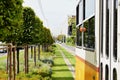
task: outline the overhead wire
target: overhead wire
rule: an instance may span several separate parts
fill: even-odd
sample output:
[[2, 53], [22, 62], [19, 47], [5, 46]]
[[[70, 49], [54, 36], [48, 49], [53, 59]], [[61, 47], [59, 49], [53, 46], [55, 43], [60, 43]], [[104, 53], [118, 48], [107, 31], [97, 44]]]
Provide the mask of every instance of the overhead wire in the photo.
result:
[[38, 5], [39, 3], [40, 10], [44, 19], [45, 19], [46, 23], [46, 27], [48, 27], [48, 21], [46, 17], [45, 16], [43, 9], [41, 0], [38, 0]]

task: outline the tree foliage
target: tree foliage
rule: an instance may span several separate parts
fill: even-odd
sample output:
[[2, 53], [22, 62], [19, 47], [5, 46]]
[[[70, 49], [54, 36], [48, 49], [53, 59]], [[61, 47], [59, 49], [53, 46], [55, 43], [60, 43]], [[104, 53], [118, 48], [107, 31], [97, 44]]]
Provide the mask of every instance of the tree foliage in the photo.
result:
[[23, 44], [29, 44], [33, 41], [32, 36], [32, 31], [34, 26], [35, 18], [35, 14], [33, 10], [29, 7], [24, 7], [23, 10], [23, 24], [22, 29], [23, 27], [23, 32], [21, 38]]
[[62, 34], [60, 34], [59, 36], [58, 34], [57, 40], [62, 42], [66, 42], [65, 41], [66, 36]]
[[48, 29], [43, 26], [43, 22], [35, 15], [34, 10], [33, 10], [29, 7], [22, 7], [22, 4], [23, 0], [0, 0], [0, 41], [7, 42], [7, 43], [9, 42], [13, 42], [18, 45], [29, 44], [38, 44], [36, 43], [43, 44], [52, 44], [54, 42], [52, 38], [52, 36], [49, 29]]
[[41, 40], [42, 34], [41, 36], [43, 26], [43, 22], [36, 16], [35, 15], [35, 19], [33, 27], [32, 34], [33, 42], [31, 43], [36, 44], [38, 43], [41, 44], [42, 41]]
[[22, 4], [23, 0], [0, 0], [0, 40], [3, 41], [9, 42], [14, 41], [15, 41], [19, 38], [16, 38], [19, 36], [20, 30], [22, 23]]

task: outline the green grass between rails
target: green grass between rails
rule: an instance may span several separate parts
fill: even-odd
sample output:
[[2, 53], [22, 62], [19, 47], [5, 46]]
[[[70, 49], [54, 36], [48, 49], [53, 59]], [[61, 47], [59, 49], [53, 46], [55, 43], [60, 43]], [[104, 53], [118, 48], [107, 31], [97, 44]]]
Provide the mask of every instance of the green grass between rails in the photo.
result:
[[53, 80], [74, 80], [71, 73], [68, 68], [68, 67], [65, 62], [60, 52], [58, 44], [57, 47], [55, 49], [56, 58], [54, 60], [54, 65], [52, 69], [53, 70], [52, 79]]
[[75, 61], [75, 56], [74, 56], [70, 53], [60, 46], [59, 47], [63, 52], [64, 54], [68, 59], [72, 65], [74, 67], [75, 67], [76, 59]]

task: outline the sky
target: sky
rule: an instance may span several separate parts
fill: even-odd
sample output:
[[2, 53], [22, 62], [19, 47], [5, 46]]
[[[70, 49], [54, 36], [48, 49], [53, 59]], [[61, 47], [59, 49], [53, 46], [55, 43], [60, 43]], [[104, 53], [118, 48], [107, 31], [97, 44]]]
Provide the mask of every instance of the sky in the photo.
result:
[[75, 6], [76, 0], [24, 0], [23, 6], [27, 6], [32, 8], [36, 14], [43, 22], [44, 26], [50, 29], [53, 36], [56, 36], [60, 34], [67, 34], [67, 30], [68, 24], [67, 22], [68, 16], [77, 14], [75, 13], [75, 9], [76, 11]]

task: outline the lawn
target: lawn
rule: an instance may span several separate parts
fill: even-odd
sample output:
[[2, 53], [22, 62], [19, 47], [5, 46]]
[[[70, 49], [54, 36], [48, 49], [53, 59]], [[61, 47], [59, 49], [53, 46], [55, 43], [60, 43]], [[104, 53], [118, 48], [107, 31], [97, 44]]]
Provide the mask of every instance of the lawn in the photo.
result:
[[[0, 80], [7, 80], [6, 67], [6, 66], [7, 60], [6, 62], [7, 58], [6, 60], [7, 56], [5, 55], [1, 57], [0, 58]], [[3, 53], [2, 52], [2, 54], [3, 54]]]
[[[19, 55], [20, 65], [19, 63], [20, 67], [20, 73], [16, 75], [16, 80], [51, 80], [49, 76], [46, 76], [50, 74], [49, 73], [50, 68], [49, 64], [43, 63], [42, 61], [38, 60], [37, 52], [36, 55], [36, 66], [34, 66], [34, 59], [33, 58], [31, 59], [30, 57], [31, 53], [29, 48], [29, 73], [27, 74], [24, 73], [24, 60], [25, 62], [24, 57], [24, 50], [21, 50]], [[6, 73], [6, 63], [7, 57], [6, 56], [2, 56], [1, 58], [0, 56], [0, 80], [7, 80], [8, 75]], [[51, 58], [51, 56], [52, 52], [41, 52], [41, 57], [47, 58]], [[42, 76], [45, 75], [45, 77]]]
[[64, 61], [63, 57], [62, 56], [58, 47], [59, 47], [57, 44], [57, 47], [55, 49], [56, 58], [54, 60], [54, 65], [52, 69], [53, 70], [52, 79], [53, 80], [74, 80], [71, 73], [68, 68], [68, 67]]

